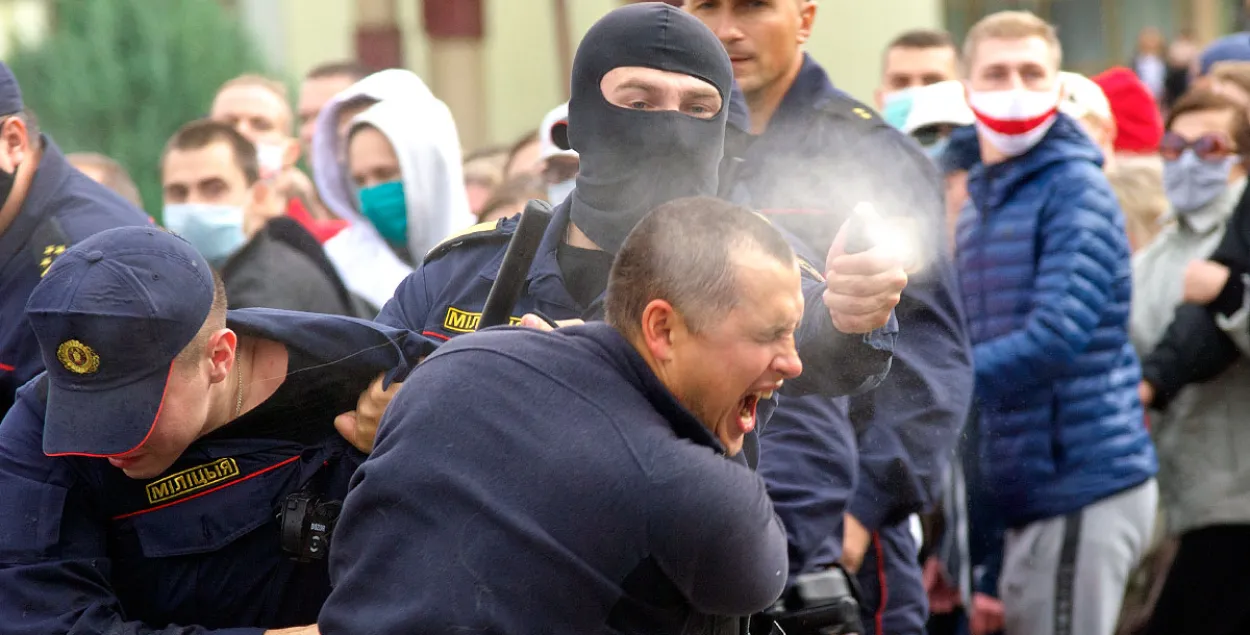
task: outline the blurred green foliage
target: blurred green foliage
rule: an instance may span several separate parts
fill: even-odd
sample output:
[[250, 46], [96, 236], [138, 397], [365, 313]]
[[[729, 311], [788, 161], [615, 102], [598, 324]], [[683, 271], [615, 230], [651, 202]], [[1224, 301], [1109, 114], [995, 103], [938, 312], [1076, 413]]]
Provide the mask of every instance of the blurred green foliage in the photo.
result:
[[107, 154], [125, 166], [140, 189], [147, 211], [158, 218], [161, 207], [159, 160], [165, 142], [182, 124], [207, 114], [216, 91], [226, 80], [245, 72], [264, 72], [261, 56], [244, 26], [216, 0], [53, 0], [53, 24], [47, 37], [31, 46], [22, 44], [6, 60], [19, 80], [26, 105], [35, 111], [42, 129], [66, 152], [91, 151]]

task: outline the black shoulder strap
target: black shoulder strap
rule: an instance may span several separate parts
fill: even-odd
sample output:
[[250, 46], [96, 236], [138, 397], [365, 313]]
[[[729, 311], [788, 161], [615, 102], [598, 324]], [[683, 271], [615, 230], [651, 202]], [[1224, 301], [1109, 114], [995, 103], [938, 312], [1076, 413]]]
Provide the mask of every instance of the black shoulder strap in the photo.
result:
[[516, 221], [512, 218], [507, 218], [477, 224], [449, 236], [433, 248], [425, 257], [423, 262], [431, 262], [460, 247], [479, 244], [494, 243], [507, 243], [515, 229]]
[[884, 128], [890, 128], [889, 124], [885, 122], [875, 110], [863, 103], [849, 96], [842, 94], [837, 94], [823, 101], [820, 105], [820, 110], [824, 113], [833, 117], [867, 129]]

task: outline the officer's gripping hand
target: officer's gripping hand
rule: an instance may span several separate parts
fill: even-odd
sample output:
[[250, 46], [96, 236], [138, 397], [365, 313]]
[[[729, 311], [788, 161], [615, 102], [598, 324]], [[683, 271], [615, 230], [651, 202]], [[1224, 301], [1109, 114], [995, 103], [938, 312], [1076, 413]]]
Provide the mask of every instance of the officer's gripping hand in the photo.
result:
[[358, 450], [367, 454], [372, 451], [377, 431], [379, 421], [387, 406], [401, 387], [401, 382], [395, 382], [387, 389], [382, 389], [383, 375], [378, 375], [366, 390], [360, 394], [356, 410], [341, 414], [335, 420], [334, 424], [339, 433]]
[[866, 333], [887, 326], [891, 312], [901, 299], [901, 293], [909, 281], [903, 256], [888, 245], [874, 246], [863, 252], [847, 255], [845, 248], [850, 220], [841, 227], [832, 244], [826, 260], [826, 289], [823, 298], [835, 328], [843, 333], [850, 334]]
[[556, 321], [556, 326], [554, 327], [545, 320], [534, 314], [526, 314], [521, 318], [520, 325], [525, 327], [532, 328], [547, 332], [553, 331], [556, 328], [560, 328], [584, 324], [584, 321], [579, 319], [559, 320]]

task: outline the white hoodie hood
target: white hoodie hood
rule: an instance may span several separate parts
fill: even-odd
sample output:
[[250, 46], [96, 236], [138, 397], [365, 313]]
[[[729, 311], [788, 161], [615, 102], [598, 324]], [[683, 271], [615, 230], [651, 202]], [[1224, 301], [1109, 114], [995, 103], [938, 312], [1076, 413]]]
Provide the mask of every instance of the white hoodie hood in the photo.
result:
[[[349, 289], [378, 308], [391, 298], [398, 285], [413, 269], [397, 257], [377, 231], [357, 210], [356, 194], [348, 173], [340, 158], [346, 154], [338, 132], [339, 114], [345, 104], [361, 97], [394, 104], [414, 121], [413, 130], [432, 128], [441, 143], [424, 145], [444, 147], [448, 127], [455, 147], [455, 176], [460, 174], [458, 139], [450, 113], [442, 102], [436, 99], [419, 77], [403, 69], [390, 69], [368, 76], [334, 97], [321, 111], [316, 121], [311, 160], [315, 183], [322, 201], [335, 215], [350, 222], [349, 226], [326, 242], [325, 250]], [[460, 176], [460, 207], [453, 202], [437, 202], [432, 198], [424, 199], [421, 205], [414, 205], [413, 198], [424, 193], [410, 178], [411, 166], [404, 166], [405, 161], [411, 162], [416, 156], [406, 148], [413, 143], [400, 144], [392, 142], [401, 161], [408, 200], [410, 248], [412, 257], [418, 260], [448, 234], [474, 222], [464, 198], [463, 180]], [[445, 120], [426, 113], [445, 113]], [[390, 138], [391, 130], [378, 126]]]
[[408, 224], [408, 247], [414, 259], [420, 259], [447, 236], [473, 224], [475, 219], [470, 210], [464, 183], [459, 140], [454, 121], [448, 108], [438, 99], [428, 99], [416, 105], [394, 100], [380, 102], [354, 118], [350, 128], [369, 124], [378, 129], [389, 141], [398, 159], [406, 201]]

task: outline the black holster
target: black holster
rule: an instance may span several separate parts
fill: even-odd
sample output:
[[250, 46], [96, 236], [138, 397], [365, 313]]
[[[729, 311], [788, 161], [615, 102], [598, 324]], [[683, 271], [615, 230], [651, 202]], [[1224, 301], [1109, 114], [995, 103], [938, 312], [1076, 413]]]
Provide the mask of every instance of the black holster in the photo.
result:
[[840, 567], [835, 567], [823, 571], [801, 575], [772, 608], [751, 618], [751, 635], [863, 635], [864, 631], [860, 617], [860, 595], [854, 578]]

